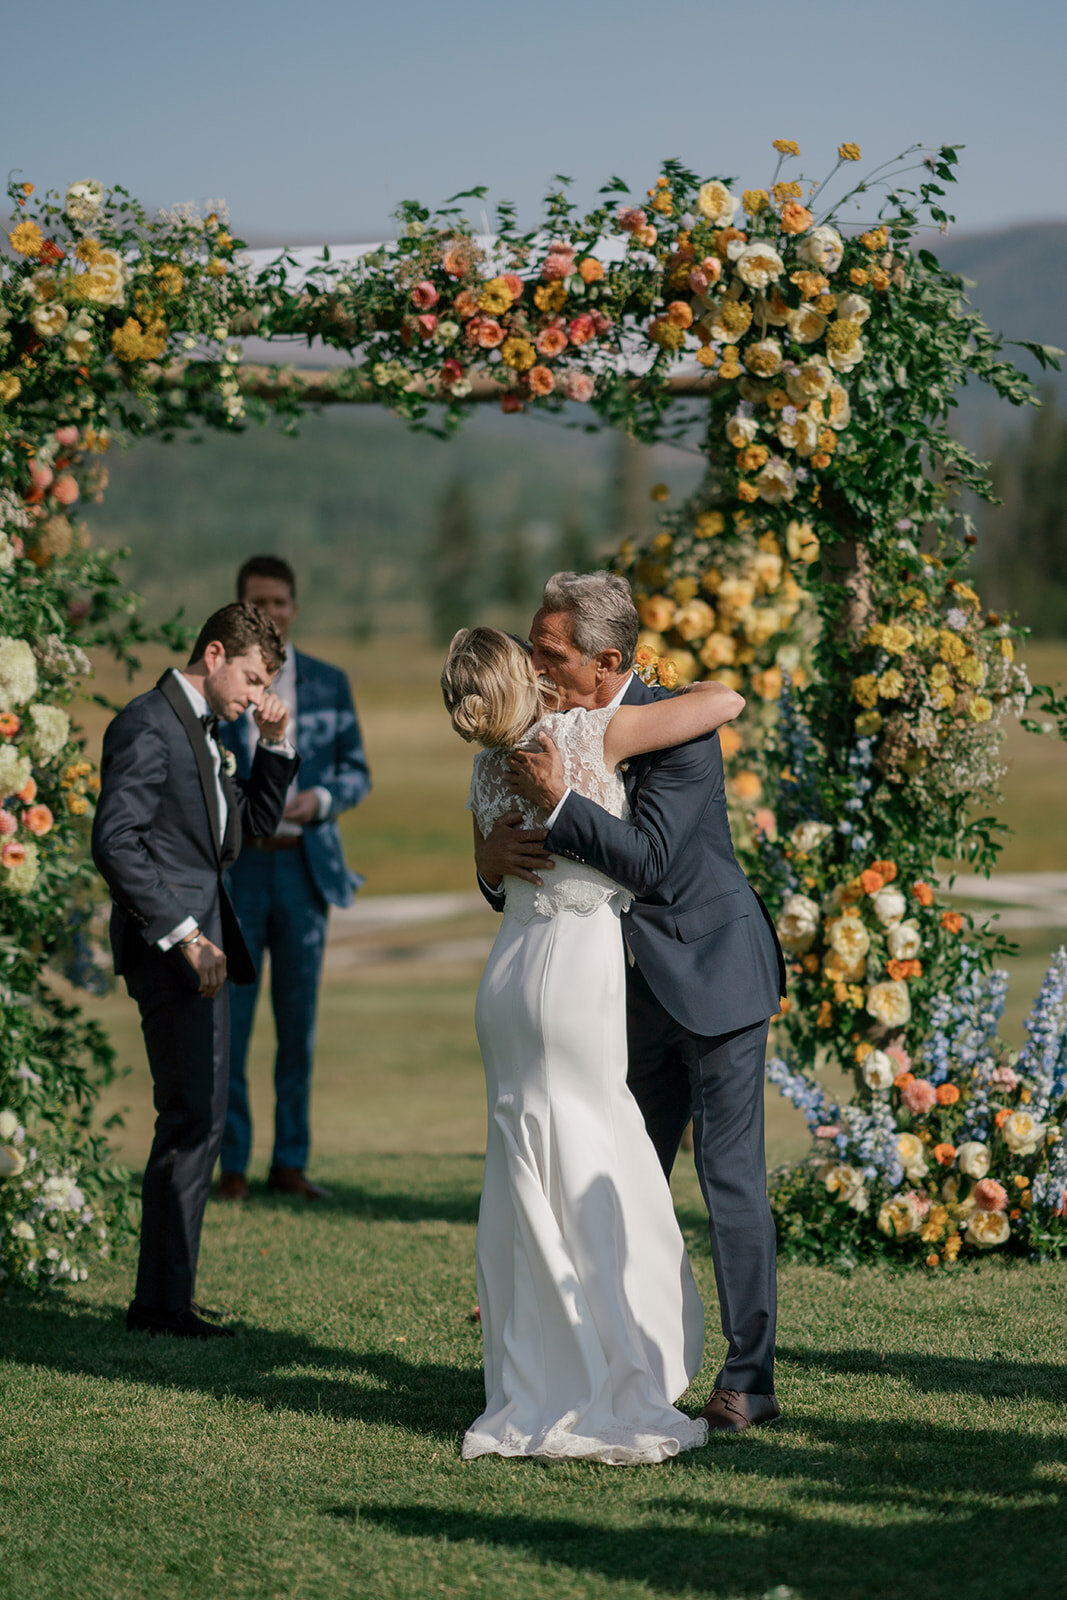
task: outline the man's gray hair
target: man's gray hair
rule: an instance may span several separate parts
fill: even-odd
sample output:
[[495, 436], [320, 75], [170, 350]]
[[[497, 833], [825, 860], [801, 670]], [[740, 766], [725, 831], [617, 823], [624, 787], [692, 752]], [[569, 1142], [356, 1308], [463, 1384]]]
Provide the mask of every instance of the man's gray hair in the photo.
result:
[[640, 624], [628, 583], [622, 577], [602, 571], [585, 574], [558, 572], [546, 582], [541, 608], [548, 613], [567, 613], [571, 618], [571, 634], [573, 643], [586, 661], [606, 650], [618, 650], [622, 657], [620, 670], [629, 670], [633, 665]]

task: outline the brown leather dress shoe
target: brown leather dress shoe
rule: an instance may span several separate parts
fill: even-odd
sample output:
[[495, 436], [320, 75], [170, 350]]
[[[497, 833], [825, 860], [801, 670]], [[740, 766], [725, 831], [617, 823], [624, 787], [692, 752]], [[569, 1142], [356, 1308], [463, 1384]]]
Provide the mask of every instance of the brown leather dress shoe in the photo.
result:
[[732, 1389], [716, 1388], [701, 1415], [708, 1423], [709, 1432], [739, 1432], [777, 1420], [781, 1414], [774, 1394], [765, 1395], [744, 1393]]
[[268, 1189], [277, 1193], [302, 1197], [309, 1201], [321, 1200], [330, 1198], [332, 1192], [324, 1186], [311, 1182], [301, 1169], [292, 1167], [273, 1167], [268, 1175], [267, 1184]]
[[215, 1193], [217, 1199], [221, 1201], [247, 1201], [250, 1197], [250, 1189], [247, 1179], [243, 1174], [223, 1171], [220, 1176]]

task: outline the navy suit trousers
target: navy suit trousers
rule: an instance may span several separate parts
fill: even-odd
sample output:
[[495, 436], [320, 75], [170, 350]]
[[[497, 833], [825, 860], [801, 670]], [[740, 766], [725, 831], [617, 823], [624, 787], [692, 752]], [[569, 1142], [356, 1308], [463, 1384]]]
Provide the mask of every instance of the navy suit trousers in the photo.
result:
[[[229, 874], [230, 893], [258, 974], [265, 950], [270, 952], [271, 998], [276, 1032], [274, 1137], [272, 1166], [303, 1168], [307, 1165], [310, 1139], [310, 1090], [316, 1031], [318, 993], [329, 911], [311, 880], [301, 848], [279, 851], [260, 851], [246, 846]], [[230, 1087], [220, 1164], [224, 1172], [245, 1173], [251, 1153], [252, 1129], [247, 1077], [247, 1058], [258, 994], [258, 982], [231, 988]]]
[[723, 1333], [729, 1349], [715, 1385], [755, 1394], [772, 1394], [776, 1317], [776, 1233], [767, 1195], [764, 1144], [764, 1064], [769, 1022], [764, 1021], [718, 1036], [697, 1035], [683, 1028], [663, 1007], [636, 966], [630, 966], [627, 987], [629, 1083], [665, 1173], [669, 1177], [686, 1123], [693, 1118], [695, 1165], [709, 1216], [710, 1239]]

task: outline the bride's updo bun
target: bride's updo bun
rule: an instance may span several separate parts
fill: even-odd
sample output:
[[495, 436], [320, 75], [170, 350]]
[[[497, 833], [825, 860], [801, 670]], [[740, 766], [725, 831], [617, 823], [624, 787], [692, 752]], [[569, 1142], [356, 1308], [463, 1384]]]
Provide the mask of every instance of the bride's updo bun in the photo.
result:
[[510, 748], [519, 742], [543, 711], [542, 693], [528, 653], [518, 641], [499, 629], [479, 626], [473, 629], [461, 629], [453, 636], [441, 677], [442, 694], [455, 731], [464, 739], [487, 748]]

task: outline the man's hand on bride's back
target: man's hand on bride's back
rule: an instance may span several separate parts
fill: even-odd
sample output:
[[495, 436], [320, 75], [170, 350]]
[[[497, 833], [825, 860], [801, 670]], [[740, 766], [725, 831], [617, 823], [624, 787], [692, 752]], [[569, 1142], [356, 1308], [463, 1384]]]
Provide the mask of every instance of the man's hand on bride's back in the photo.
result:
[[541, 807], [550, 815], [565, 795], [567, 786], [562, 757], [556, 744], [546, 732], [538, 735], [539, 749], [514, 749], [509, 758], [510, 786], [513, 792]]
[[547, 830], [524, 828], [521, 814], [515, 810], [496, 820], [487, 838], [481, 839], [476, 830], [475, 845], [476, 868], [480, 879], [495, 889], [504, 876], [517, 877], [536, 884], [541, 884], [540, 873], [554, 867], [553, 859], [544, 852], [543, 844]]

